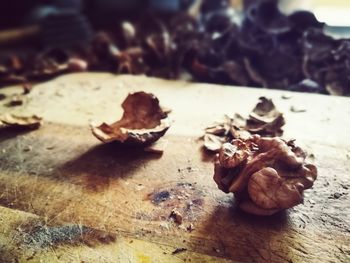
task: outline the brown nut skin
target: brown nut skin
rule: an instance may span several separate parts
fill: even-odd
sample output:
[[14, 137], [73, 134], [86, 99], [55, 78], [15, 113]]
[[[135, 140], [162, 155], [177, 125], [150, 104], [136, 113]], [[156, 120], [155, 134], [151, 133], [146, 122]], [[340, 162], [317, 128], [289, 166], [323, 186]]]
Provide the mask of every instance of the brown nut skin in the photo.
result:
[[245, 140], [237, 139], [223, 145], [218, 155], [215, 163], [214, 180], [217, 184], [219, 189], [227, 193], [231, 192], [235, 194], [239, 203], [240, 208], [246, 212], [258, 215], [270, 215], [282, 210], [290, 208], [303, 202], [303, 190], [311, 188], [317, 177], [317, 170], [315, 166], [305, 162], [306, 154], [301, 148], [295, 146], [293, 141], [287, 142], [279, 138], [263, 138], [258, 135], [254, 135]]

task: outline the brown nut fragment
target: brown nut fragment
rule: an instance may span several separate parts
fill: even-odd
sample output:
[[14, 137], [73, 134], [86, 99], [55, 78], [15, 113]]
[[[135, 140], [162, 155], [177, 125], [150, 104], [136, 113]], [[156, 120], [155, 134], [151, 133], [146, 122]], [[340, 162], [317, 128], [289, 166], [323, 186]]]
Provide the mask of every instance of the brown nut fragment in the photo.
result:
[[166, 113], [162, 109], [159, 104], [159, 100], [152, 94], [141, 92], [135, 92], [137, 93], [129, 94], [122, 104], [124, 111], [122, 118], [118, 121], [112, 124], [103, 123], [99, 126], [91, 126], [93, 135], [103, 142], [108, 143], [113, 141], [117, 141], [123, 143], [141, 145], [146, 145], [154, 142], [164, 135], [170, 126], [170, 122]]
[[277, 110], [272, 100], [265, 97], [259, 97], [259, 101], [253, 110], [250, 114], [247, 122], [246, 129], [250, 132], [255, 134], [259, 134], [265, 136], [278, 136], [282, 135], [283, 131], [282, 132], [282, 127], [285, 123], [285, 121], [282, 113]]
[[290, 208], [303, 202], [303, 191], [312, 187], [317, 177], [317, 170], [315, 166], [305, 162], [306, 154], [301, 148], [294, 145], [294, 141], [287, 142], [279, 138], [263, 138], [258, 135], [254, 135], [246, 140], [237, 139], [229, 143], [225, 143], [221, 149], [215, 164], [214, 179], [220, 189], [226, 193], [231, 192], [235, 194], [239, 203], [240, 208], [246, 212], [258, 215], [270, 215], [282, 210]]
[[265, 137], [273, 137], [282, 135], [283, 131], [282, 128], [285, 123], [285, 121], [282, 113], [277, 110], [272, 100], [264, 97], [260, 97], [258, 102], [247, 119], [236, 113], [233, 117], [225, 116], [225, 119], [205, 129], [204, 142], [204, 146], [207, 150], [218, 153], [222, 146], [225, 142], [229, 142], [236, 139], [248, 140], [252, 134], [258, 134]]
[[0, 115], [0, 129], [11, 128], [35, 129], [39, 128], [39, 127], [42, 123], [42, 118], [41, 118], [37, 116], [26, 117], [18, 116], [10, 114], [6, 114], [4, 115]]
[[220, 137], [216, 135], [212, 134], [205, 134], [204, 137], [204, 147], [208, 150], [216, 152], [220, 150], [222, 146], [222, 144], [224, 140]]

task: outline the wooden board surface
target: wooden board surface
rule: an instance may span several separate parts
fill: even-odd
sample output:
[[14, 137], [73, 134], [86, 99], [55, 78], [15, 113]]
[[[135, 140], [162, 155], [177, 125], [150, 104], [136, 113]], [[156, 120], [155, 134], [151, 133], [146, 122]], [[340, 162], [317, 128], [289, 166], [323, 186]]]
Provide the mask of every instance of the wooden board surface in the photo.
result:
[[[157, 80], [152, 78], [89, 73], [65, 76], [38, 86], [31, 92], [23, 106], [7, 108], [5, 100], [1, 102], [0, 111], [21, 114], [37, 114], [45, 118], [45, 123], [39, 130], [23, 133], [0, 131], [0, 262], [161, 262], [349, 262], [350, 258], [350, 163], [350, 106], [348, 98], [285, 92], [261, 89], [253, 89]], [[199, 137], [205, 127], [226, 114], [240, 113], [246, 116], [261, 96], [269, 96], [286, 116], [285, 138], [296, 138], [314, 157], [319, 169], [319, 178], [312, 189], [306, 191], [304, 204], [272, 217], [258, 217], [247, 215], [236, 209], [233, 197], [219, 191], [212, 179], [213, 167], [209, 155], [203, 154]], [[128, 92], [142, 90], [154, 93], [164, 106], [171, 108], [172, 127], [162, 140], [168, 142], [163, 156], [154, 154], [117, 148], [113, 145], [103, 145], [91, 135], [88, 125], [89, 121], [112, 122], [121, 116], [120, 104]], [[183, 214], [183, 224], [179, 226], [168, 218], [174, 207]], [[22, 92], [17, 88], [13, 87], [0, 90], [7, 95]], [[295, 113], [290, 111], [291, 106], [304, 108], [307, 112]], [[282, 99], [281, 94], [292, 94], [290, 100]], [[172, 254], [177, 248], [185, 248], [183, 252]], [[187, 230], [190, 225], [194, 227], [193, 231]]]

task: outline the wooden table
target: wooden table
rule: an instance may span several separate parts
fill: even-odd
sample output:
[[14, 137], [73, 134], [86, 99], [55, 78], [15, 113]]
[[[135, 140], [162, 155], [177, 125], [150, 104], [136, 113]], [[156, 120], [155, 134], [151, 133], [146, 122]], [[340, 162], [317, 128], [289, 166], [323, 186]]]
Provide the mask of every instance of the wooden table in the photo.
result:
[[[85, 73], [64, 76], [50, 82], [39, 85], [29, 94], [23, 106], [6, 107], [7, 99], [1, 102], [0, 111], [26, 115], [37, 114], [44, 118], [45, 124], [37, 131], [17, 133], [5, 131], [0, 131], [0, 262], [246, 262], [350, 262], [350, 256], [350, 139], [350, 98], [294, 93], [262, 89], [243, 88], [170, 81], [140, 77]], [[247, 215], [236, 209], [233, 197], [219, 191], [212, 179], [213, 167], [210, 156], [202, 153], [199, 137], [205, 127], [226, 114], [240, 113], [247, 116], [261, 95], [271, 98], [285, 115], [287, 123], [284, 128], [286, 138], [296, 138], [314, 157], [319, 169], [319, 177], [313, 188], [305, 192], [305, 203], [287, 211], [271, 217], [259, 217]], [[112, 122], [121, 116], [120, 104], [128, 92], [141, 90], [151, 92], [158, 96], [163, 105], [172, 109], [172, 126], [162, 140], [167, 141], [167, 146], [163, 155], [121, 149], [111, 145], [103, 145], [91, 134], [88, 124], [90, 120]], [[179, 226], [168, 217], [174, 208], [183, 214], [183, 223]], [[0, 89], [0, 92], [9, 95], [22, 92], [18, 87]], [[298, 113], [289, 111], [291, 106], [302, 108], [307, 111]], [[290, 95], [291, 99], [283, 99], [281, 94]]]

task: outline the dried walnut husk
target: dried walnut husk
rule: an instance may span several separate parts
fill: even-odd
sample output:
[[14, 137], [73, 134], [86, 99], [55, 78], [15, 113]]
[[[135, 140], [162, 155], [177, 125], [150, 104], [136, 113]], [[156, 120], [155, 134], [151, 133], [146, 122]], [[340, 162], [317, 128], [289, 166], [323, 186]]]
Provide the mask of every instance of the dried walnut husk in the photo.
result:
[[98, 126], [91, 126], [93, 135], [103, 142], [108, 143], [114, 141], [116, 141], [127, 144], [145, 145], [153, 143], [163, 136], [170, 126], [170, 123], [166, 112], [160, 107], [158, 99], [152, 94], [141, 92], [137, 92], [132, 94], [129, 94], [122, 104], [124, 111], [122, 118], [118, 121], [112, 124], [103, 123]]
[[214, 179], [220, 189], [226, 193], [233, 192], [241, 209], [248, 213], [259, 215], [271, 215], [279, 211], [293, 207], [303, 202], [303, 191], [312, 187], [313, 184], [317, 177], [317, 170], [314, 165], [306, 162], [306, 153], [300, 148], [295, 146], [293, 141], [287, 142], [279, 138], [264, 138], [258, 135], [254, 135], [246, 140], [236, 139], [229, 143], [225, 143], [222, 147], [215, 163]]

